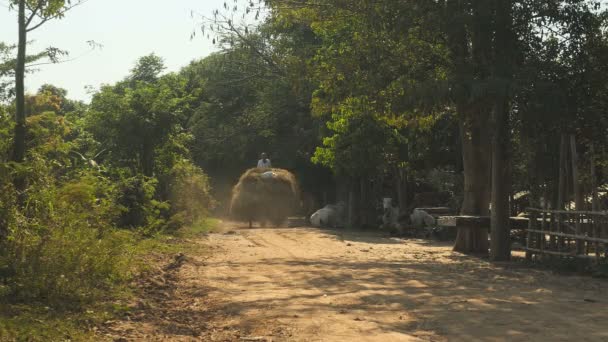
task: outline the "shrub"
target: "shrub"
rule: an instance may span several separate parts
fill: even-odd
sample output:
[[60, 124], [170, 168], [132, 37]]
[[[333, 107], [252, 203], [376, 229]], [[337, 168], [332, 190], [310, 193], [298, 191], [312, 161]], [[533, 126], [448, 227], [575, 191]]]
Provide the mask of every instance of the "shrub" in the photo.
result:
[[159, 221], [161, 217], [162, 212], [168, 209], [166, 204], [156, 200], [154, 197], [158, 181], [154, 178], [150, 178], [139, 175], [137, 176], [123, 179], [118, 186], [119, 197], [118, 198], [118, 203], [123, 211], [118, 220], [118, 225], [124, 228], [155, 227], [160, 225]]
[[8, 233], [8, 228], [12, 222], [11, 222], [14, 217], [15, 203], [15, 193], [13, 185], [10, 181], [9, 170], [7, 166], [3, 164], [0, 164], [0, 242], [6, 238]]
[[11, 210], [7, 238], [3, 243], [0, 259], [0, 270], [4, 269], [5, 291], [13, 301], [24, 302], [36, 301], [59, 307], [77, 307], [84, 303], [95, 301], [114, 286], [122, 282], [128, 275], [130, 234], [113, 229], [111, 220], [117, 213], [113, 199], [113, 188], [107, 186], [109, 181], [98, 175], [86, 173], [77, 178], [57, 188], [52, 186], [44, 188], [33, 187], [28, 190], [28, 201], [35, 209], [22, 211]]
[[[82, 171], [77, 178], [69, 181], [58, 189], [56, 199], [57, 203], [55, 205], [66, 210], [69, 209], [72, 213], [82, 215], [82, 219], [90, 220], [88, 222], [99, 222], [105, 227], [109, 226], [118, 219], [121, 213], [121, 208], [116, 204], [118, 196], [118, 191], [116, 186], [112, 184], [111, 180], [94, 171]], [[98, 228], [103, 229], [103, 227]]]
[[13, 300], [28, 302], [34, 301], [46, 303], [56, 307], [80, 307], [81, 304], [94, 302], [115, 286], [121, 283], [128, 274], [128, 240], [123, 233], [111, 229], [100, 235], [98, 230], [91, 227], [72, 213], [62, 213], [63, 218], [42, 229], [21, 226], [11, 232], [7, 252], [7, 257], [12, 273], [9, 284]]
[[185, 160], [175, 164], [171, 170], [168, 176], [169, 201], [171, 205], [171, 218], [167, 227], [174, 230], [184, 225], [189, 225], [206, 217], [209, 209], [215, 204], [210, 194], [210, 189], [209, 180], [206, 174], [198, 167], [192, 164], [190, 161]]

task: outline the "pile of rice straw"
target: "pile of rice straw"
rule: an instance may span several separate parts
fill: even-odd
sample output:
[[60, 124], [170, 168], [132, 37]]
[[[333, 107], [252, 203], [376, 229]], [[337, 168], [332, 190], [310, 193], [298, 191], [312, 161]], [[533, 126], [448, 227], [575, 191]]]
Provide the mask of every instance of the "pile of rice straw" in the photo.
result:
[[267, 221], [276, 226], [280, 225], [299, 208], [299, 188], [294, 175], [288, 171], [283, 169], [254, 168], [248, 170], [240, 177], [239, 181], [232, 191], [232, 196], [230, 212], [232, 217], [237, 220], [242, 221], [249, 222], [251, 227], [252, 222], [256, 221], [265, 225]]

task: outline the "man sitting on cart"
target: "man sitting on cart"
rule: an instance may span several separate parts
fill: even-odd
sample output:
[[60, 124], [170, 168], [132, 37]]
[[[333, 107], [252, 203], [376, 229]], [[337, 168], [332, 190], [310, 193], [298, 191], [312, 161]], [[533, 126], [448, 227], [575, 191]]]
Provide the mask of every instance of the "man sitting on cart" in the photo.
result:
[[272, 168], [271, 162], [266, 153], [262, 153], [261, 155], [261, 159], [258, 162], [257, 167], [260, 168]]

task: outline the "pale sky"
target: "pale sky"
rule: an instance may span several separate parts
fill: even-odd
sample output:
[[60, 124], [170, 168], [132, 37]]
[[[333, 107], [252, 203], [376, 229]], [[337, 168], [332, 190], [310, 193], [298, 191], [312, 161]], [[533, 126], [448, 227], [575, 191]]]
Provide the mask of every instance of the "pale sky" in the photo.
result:
[[[49, 22], [29, 34], [29, 39], [36, 41], [28, 47], [28, 53], [34, 53], [50, 45], [70, 52], [69, 58], [77, 59], [63, 64], [42, 66], [38, 72], [28, 75], [26, 81], [26, 91], [35, 92], [43, 83], [50, 83], [68, 90], [68, 98], [88, 101], [90, 97], [84, 87], [89, 85], [97, 89], [102, 84], [111, 84], [124, 78], [129, 72], [138, 58], [153, 52], [164, 58], [169, 71], [176, 71], [193, 60], [209, 55], [214, 49], [212, 42], [200, 36], [190, 40], [193, 29], [197, 29], [200, 20], [190, 18], [191, 10], [210, 16], [213, 10], [223, 6], [224, 0], [91, 0], [67, 13], [65, 18]], [[17, 40], [16, 12], [8, 10], [8, 0], [0, 0], [0, 41], [14, 44]], [[91, 51], [86, 42], [90, 40], [103, 44], [103, 49]]]

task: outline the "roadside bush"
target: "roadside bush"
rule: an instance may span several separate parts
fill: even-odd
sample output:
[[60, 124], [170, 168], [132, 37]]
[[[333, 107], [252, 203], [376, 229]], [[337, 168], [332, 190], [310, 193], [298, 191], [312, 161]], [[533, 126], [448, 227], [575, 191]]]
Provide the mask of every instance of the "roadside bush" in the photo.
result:
[[118, 189], [108, 178], [95, 171], [81, 171], [76, 178], [66, 183], [58, 189], [56, 198], [57, 202], [55, 205], [59, 207], [81, 216], [83, 220], [88, 220], [91, 222], [99, 222], [95, 225], [102, 229], [111, 225], [120, 217], [122, 211], [120, 207], [116, 204], [118, 196]]
[[10, 170], [6, 164], [0, 163], [0, 242], [4, 240], [7, 236], [9, 227], [14, 217], [15, 203], [15, 192], [12, 184], [10, 181]]
[[121, 208], [122, 212], [118, 219], [118, 226], [122, 228], [135, 228], [142, 227], [147, 230], [154, 231], [160, 229], [164, 222], [161, 215], [168, 211], [168, 205], [155, 199], [155, 194], [158, 180], [138, 175], [130, 178], [123, 179], [118, 186], [118, 192], [119, 194], [117, 203]]
[[[25, 163], [9, 163], [11, 127], [9, 119], [0, 114], [0, 139], [0, 163], [0, 306], [4, 303], [60, 309], [79, 310], [91, 304], [114, 297], [115, 289], [125, 284], [134, 268], [130, 262], [145, 238], [167, 230], [175, 230], [204, 218], [212, 204], [208, 179], [202, 170], [187, 160], [186, 135], [167, 145], [158, 161], [163, 167], [155, 171], [162, 182], [162, 189], [157, 178], [146, 177], [127, 167], [120, 168], [103, 160], [94, 161], [101, 152], [89, 151], [89, 147], [100, 147], [96, 142], [61, 116], [50, 111], [28, 117], [28, 154]], [[22, 179], [24, 192], [18, 193], [13, 185], [13, 179]]]
[[58, 307], [75, 307], [97, 300], [112, 288], [125, 280], [128, 275], [128, 267], [130, 234], [113, 229], [111, 221], [117, 212], [112, 197], [112, 188], [107, 188], [107, 180], [100, 176], [86, 173], [80, 177], [59, 187], [33, 188], [29, 189], [28, 202], [35, 203], [36, 209], [23, 211], [11, 210], [8, 228], [8, 236], [4, 242], [0, 259], [0, 269], [4, 269], [4, 287], [5, 297], [16, 302], [39, 302]]
[[12, 120], [10, 120], [10, 116], [0, 104], [0, 162], [6, 162], [8, 159], [12, 144], [12, 139], [13, 127], [14, 125]]
[[10, 265], [12, 276], [8, 284], [14, 301], [47, 303], [55, 307], [79, 307], [83, 304], [94, 302], [116, 285], [120, 284], [128, 274], [128, 241], [121, 232], [110, 230], [100, 236], [99, 231], [90, 227], [88, 222], [84, 222], [72, 213], [62, 213], [62, 217], [45, 227], [35, 227], [19, 226], [10, 233], [6, 260]]
[[168, 223], [168, 228], [174, 230], [179, 228], [184, 225], [190, 225], [206, 217], [209, 210], [214, 206], [214, 202], [210, 194], [211, 191], [208, 177], [200, 168], [192, 164], [190, 161], [185, 160], [175, 164], [168, 175], [170, 192], [169, 195], [169, 201], [171, 204], [171, 217]]

